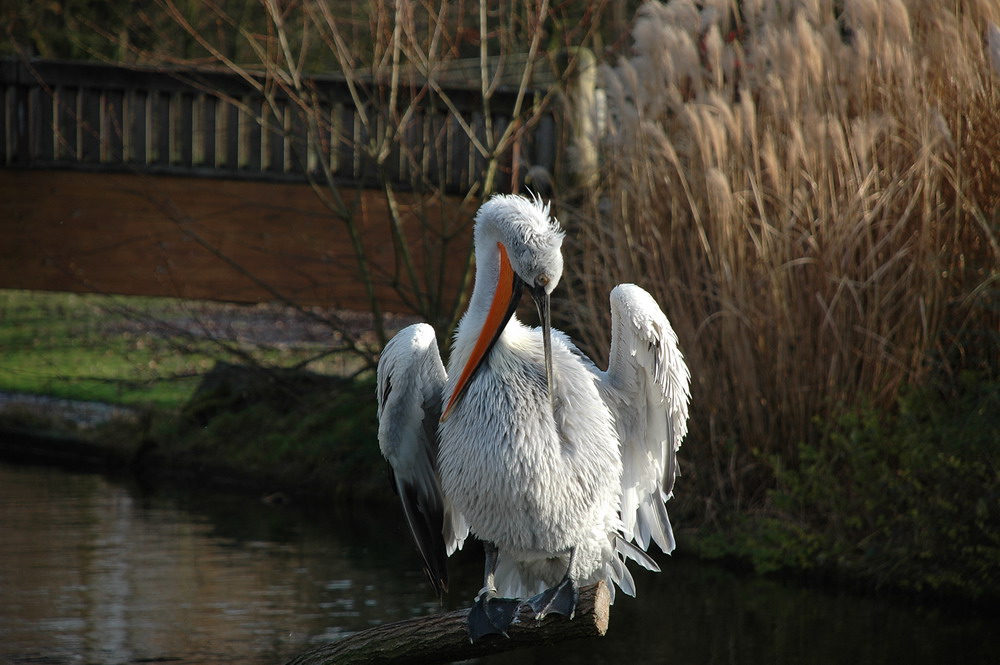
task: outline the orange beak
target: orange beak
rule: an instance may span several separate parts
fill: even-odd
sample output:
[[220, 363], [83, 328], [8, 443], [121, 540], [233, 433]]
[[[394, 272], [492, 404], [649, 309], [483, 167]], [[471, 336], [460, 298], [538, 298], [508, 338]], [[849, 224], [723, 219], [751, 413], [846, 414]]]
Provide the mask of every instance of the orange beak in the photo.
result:
[[468, 387], [471, 380], [487, 356], [513, 314], [519, 302], [523, 287], [523, 282], [514, 272], [503, 244], [498, 243], [500, 268], [498, 281], [487, 317], [476, 343], [463, 369], [453, 392], [442, 413], [440, 421], [444, 422], [450, 415], [453, 409]]

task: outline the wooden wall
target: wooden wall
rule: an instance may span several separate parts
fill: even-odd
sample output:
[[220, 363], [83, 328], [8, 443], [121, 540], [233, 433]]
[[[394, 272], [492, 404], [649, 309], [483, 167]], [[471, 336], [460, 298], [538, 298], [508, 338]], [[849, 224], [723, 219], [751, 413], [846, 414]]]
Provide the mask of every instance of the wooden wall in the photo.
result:
[[[14, 288], [213, 299], [254, 303], [276, 299], [262, 283], [301, 304], [369, 310], [347, 226], [327, 209], [307, 184], [49, 170], [0, 169], [0, 288]], [[454, 297], [471, 239], [472, 210], [451, 197], [421, 205], [403, 198], [402, 213], [418, 278]], [[344, 189], [340, 193], [354, 209], [359, 233], [379, 283], [378, 296], [385, 311], [411, 312], [412, 286], [394, 287], [406, 274], [396, 262], [385, 197], [377, 190]]]

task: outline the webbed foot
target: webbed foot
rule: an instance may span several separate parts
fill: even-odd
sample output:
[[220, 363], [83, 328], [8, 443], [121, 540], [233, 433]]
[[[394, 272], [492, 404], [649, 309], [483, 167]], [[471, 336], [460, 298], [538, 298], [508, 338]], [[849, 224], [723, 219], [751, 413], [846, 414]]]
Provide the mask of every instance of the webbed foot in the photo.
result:
[[507, 630], [523, 601], [517, 599], [497, 597], [494, 590], [483, 590], [477, 597], [469, 613], [468, 624], [470, 641], [474, 642], [478, 639], [489, 634], [498, 634], [508, 637]]
[[528, 600], [527, 604], [535, 611], [535, 619], [540, 620], [550, 613], [562, 614], [572, 620], [575, 614], [575, 610], [579, 597], [579, 591], [575, 582], [566, 576], [559, 584], [544, 591]]

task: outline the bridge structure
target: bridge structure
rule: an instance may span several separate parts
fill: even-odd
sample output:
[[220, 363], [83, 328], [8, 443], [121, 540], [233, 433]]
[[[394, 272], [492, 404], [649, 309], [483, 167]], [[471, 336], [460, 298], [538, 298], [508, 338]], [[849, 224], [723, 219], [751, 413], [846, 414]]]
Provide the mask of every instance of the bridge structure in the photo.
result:
[[[7, 59], [0, 66], [0, 287], [204, 298], [243, 302], [285, 299], [301, 304], [366, 309], [370, 304], [357, 261], [360, 249], [384, 310], [412, 311], [415, 286], [402, 279], [396, 250], [402, 241], [420, 249], [413, 255], [416, 271], [433, 281], [419, 288], [456, 293], [471, 240], [471, 219], [489, 150], [510, 124], [524, 120], [516, 115], [517, 91], [498, 89], [485, 105], [480, 90], [458, 86], [441, 89], [420, 82], [401, 88], [403, 113], [392, 113], [385, 88], [376, 82], [329, 76], [307, 78], [295, 92], [264, 76], [205, 69], [133, 67], [63, 61]], [[541, 112], [517, 133], [517, 142], [495, 162], [495, 191], [519, 191], [530, 167], [551, 171], [556, 167], [558, 124], [553, 112]], [[538, 108], [545, 91], [527, 90], [521, 108]]]

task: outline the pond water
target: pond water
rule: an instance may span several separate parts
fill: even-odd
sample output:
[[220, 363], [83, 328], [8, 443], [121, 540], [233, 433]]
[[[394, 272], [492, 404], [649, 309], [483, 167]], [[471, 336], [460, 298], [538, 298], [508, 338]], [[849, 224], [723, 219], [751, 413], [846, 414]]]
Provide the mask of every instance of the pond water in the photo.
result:
[[[318, 508], [304, 512], [237, 496], [185, 489], [142, 488], [125, 481], [49, 467], [0, 465], [0, 662], [60, 664], [191, 663], [282, 663], [299, 652], [369, 626], [442, 610], [425, 582], [402, 520], [396, 515], [338, 516]], [[485, 659], [489, 663], [616, 663], [624, 661], [713, 664], [751, 663], [882, 664], [996, 663], [1000, 647], [999, 617], [943, 605], [924, 606], [815, 590], [737, 574], [683, 557], [661, 557], [662, 574], [635, 571], [639, 598], [618, 597], [607, 638], [513, 652]], [[480, 586], [481, 554], [475, 547], [454, 557], [452, 592], [443, 609], [463, 607]]]

